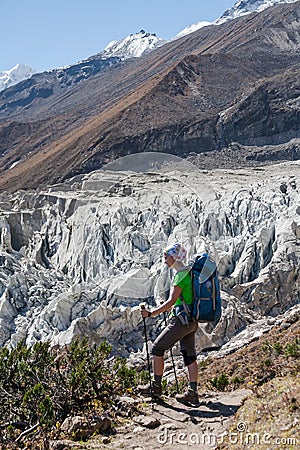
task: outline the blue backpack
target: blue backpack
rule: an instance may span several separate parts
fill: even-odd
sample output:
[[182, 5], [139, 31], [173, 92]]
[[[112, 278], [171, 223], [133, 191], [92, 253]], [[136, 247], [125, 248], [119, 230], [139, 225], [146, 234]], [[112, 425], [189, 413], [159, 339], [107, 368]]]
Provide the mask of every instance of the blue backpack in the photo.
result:
[[220, 287], [218, 279], [216, 262], [206, 253], [196, 255], [191, 266], [191, 274], [193, 290], [193, 301], [190, 307], [190, 312], [192, 319], [198, 322], [217, 322], [221, 316], [221, 304]]

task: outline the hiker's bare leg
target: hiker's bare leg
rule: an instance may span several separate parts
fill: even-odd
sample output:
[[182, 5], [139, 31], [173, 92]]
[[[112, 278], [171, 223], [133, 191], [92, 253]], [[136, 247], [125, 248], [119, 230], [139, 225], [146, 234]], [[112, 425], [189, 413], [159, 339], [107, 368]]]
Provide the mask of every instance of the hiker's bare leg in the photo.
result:
[[153, 355], [153, 371], [155, 375], [159, 375], [161, 376], [163, 375], [164, 367], [164, 356], [161, 356]]
[[197, 361], [195, 361], [186, 367], [188, 368], [189, 380], [191, 382], [197, 382], [198, 378], [198, 366]]

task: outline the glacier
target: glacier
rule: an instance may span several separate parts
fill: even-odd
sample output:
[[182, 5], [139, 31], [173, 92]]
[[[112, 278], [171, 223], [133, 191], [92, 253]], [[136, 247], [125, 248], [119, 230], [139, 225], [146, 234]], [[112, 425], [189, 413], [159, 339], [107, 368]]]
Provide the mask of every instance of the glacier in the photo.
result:
[[[124, 157], [100, 170], [73, 178], [65, 182], [40, 191], [20, 191], [13, 194], [2, 193], [0, 199], [0, 346], [13, 346], [23, 339], [28, 345], [40, 340], [48, 340], [53, 345], [66, 345], [77, 337], [88, 337], [97, 343], [105, 339], [112, 343], [115, 352], [126, 357], [134, 355], [145, 357], [143, 330], [139, 309], [141, 301], [153, 306], [167, 298], [173, 273], [162, 264], [162, 249], [169, 243], [180, 240], [187, 247], [189, 258], [199, 251], [209, 251], [217, 262], [222, 292], [223, 312], [222, 318], [216, 326], [201, 325], [197, 334], [197, 347], [200, 351], [208, 347], [217, 347], [229, 351], [266, 332], [274, 326], [299, 316], [300, 209], [299, 202], [299, 183], [300, 165], [298, 161], [246, 169], [204, 171], [185, 160], [169, 155], [149, 153]], [[162, 321], [160, 317], [148, 319], [149, 337], [154, 340]]]

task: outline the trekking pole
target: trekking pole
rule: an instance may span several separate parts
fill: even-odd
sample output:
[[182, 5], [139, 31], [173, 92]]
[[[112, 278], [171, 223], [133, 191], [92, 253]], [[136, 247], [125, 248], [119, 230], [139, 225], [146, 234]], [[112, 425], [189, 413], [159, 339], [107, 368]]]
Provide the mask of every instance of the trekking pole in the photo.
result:
[[[143, 316], [144, 333], [145, 341], [146, 345], [147, 359], [148, 368], [149, 380], [151, 396], [153, 397], [153, 392], [151, 376], [150, 355], [149, 357], [149, 355], [148, 342], [146, 326], [146, 320]], [[143, 311], [145, 308], [145, 304], [141, 304], [140, 307]]]
[[[173, 368], [175, 378], [177, 393], [179, 393], [179, 385], [176, 372], [175, 364], [173, 354], [172, 348], [170, 348], [170, 352]], [[167, 326], [166, 312], [165, 314], [165, 312], [163, 313], [165, 326]]]

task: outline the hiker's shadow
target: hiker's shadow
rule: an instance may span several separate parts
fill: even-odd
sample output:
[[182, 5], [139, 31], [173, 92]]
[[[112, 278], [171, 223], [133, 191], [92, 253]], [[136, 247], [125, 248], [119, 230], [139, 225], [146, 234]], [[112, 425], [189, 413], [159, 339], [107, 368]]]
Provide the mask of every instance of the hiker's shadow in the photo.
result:
[[[217, 401], [204, 401], [199, 403], [199, 405], [191, 407], [178, 404], [178, 405], [161, 400], [160, 405], [166, 410], [160, 410], [160, 413], [168, 418], [168, 410], [172, 410], [185, 415], [189, 416], [194, 420], [197, 418], [203, 419], [207, 419], [219, 417], [228, 417], [232, 416], [236, 413], [240, 406], [235, 405], [225, 404], [221, 402]], [[173, 421], [177, 418], [172, 417]], [[181, 421], [183, 420], [177, 419]]]

